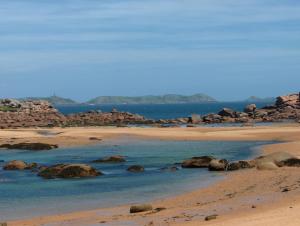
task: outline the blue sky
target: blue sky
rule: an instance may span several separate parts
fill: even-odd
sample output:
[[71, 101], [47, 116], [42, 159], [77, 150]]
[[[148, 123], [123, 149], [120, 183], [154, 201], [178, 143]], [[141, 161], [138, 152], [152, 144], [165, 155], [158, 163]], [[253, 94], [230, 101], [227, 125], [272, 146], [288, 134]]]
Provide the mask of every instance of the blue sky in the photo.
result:
[[294, 0], [25, 0], [0, 0], [0, 97], [48, 96], [54, 93], [81, 101], [100, 95], [139, 95], [176, 93], [181, 94], [206, 93], [220, 100], [239, 100], [251, 95], [264, 96], [271, 96], [300, 91], [300, 0]]

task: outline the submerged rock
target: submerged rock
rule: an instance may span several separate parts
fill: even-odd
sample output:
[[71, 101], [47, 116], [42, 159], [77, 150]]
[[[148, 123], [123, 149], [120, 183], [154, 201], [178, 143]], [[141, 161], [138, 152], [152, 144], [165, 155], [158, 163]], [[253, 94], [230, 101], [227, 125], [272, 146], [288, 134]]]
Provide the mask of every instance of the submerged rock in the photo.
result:
[[149, 211], [152, 211], [153, 209], [152, 205], [148, 204], [142, 204], [144, 205], [131, 206], [130, 211], [130, 213], [137, 213]]
[[84, 164], [58, 164], [41, 170], [38, 175], [46, 179], [63, 178], [74, 178], [93, 177], [98, 176], [103, 174], [92, 167], [88, 165]]
[[212, 160], [216, 159], [215, 158], [211, 156], [201, 156], [199, 157], [194, 157], [190, 159], [184, 161], [181, 165], [184, 168], [207, 168]]
[[0, 148], [10, 149], [25, 150], [32, 150], [36, 151], [43, 150], [49, 150], [58, 148], [58, 145], [49, 144], [43, 143], [20, 143], [16, 144], [6, 144], [0, 145]]
[[117, 163], [124, 162], [126, 161], [124, 157], [119, 155], [115, 155], [117, 156], [112, 156], [96, 160], [95, 160], [92, 162], [99, 163]]
[[145, 170], [143, 166], [139, 165], [132, 165], [134, 166], [130, 166], [127, 170], [127, 171], [135, 173], [144, 172], [144, 170]]

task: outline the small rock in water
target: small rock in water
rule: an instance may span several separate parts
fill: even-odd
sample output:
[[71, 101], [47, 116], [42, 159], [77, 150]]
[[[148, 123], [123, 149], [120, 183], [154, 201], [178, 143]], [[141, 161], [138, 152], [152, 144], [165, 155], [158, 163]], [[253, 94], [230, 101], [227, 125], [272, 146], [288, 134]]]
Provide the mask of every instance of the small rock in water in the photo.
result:
[[144, 172], [144, 167], [139, 165], [132, 165], [134, 166], [130, 166], [127, 170], [127, 171], [135, 173], [142, 172]]
[[117, 155], [116, 156], [112, 156], [96, 160], [92, 161], [95, 163], [116, 163], [125, 162], [125, 158], [123, 156]]
[[219, 216], [215, 214], [213, 215], [212, 215], [205, 217], [205, 221], [208, 221], [217, 219], [217, 216]]
[[145, 205], [131, 206], [130, 211], [130, 213], [137, 213], [149, 211], [153, 210], [153, 207], [149, 204], [143, 204]]

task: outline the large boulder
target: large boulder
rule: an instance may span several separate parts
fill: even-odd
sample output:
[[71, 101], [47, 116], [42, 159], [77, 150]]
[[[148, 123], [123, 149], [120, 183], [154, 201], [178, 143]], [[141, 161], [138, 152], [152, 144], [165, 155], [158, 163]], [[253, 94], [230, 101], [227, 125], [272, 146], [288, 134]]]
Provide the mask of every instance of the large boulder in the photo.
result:
[[19, 160], [14, 160], [9, 162], [2, 168], [5, 170], [25, 170], [28, 166], [26, 162]]
[[133, 165], [129, 167], [128, 167], [127, 171], [135, 173], [144, 172], [144, 170], [145, 170], [143, 166], [139, 165]]
[[284, 96], [281, 96], [277, 97], [276, 102], [276, 106], [281, 108], [283, 107], [290, 106], [294, 108], [297, 107], [295, 108], [299, 107], [300, 101], [300, 94], [298, 93], [296, 94], [292, 94]]
[[224, 108], [217, 114], [224, 117], [226, 117], [235, 118], [236, 116], [236, 112], [233, 110], [229, 108]]
[[42, 143], [19, 143], [17, 144], [6, 144], [0, 145], [0, 148], [10, 149], [23, 150], [32, 150], [36, 151], [45, 150], [49, 150], [58, 148], [58, 145]]
[[224, 159], [216, 159], [212, 160], [209, 164], [208, 169], [211, 171], [225, 171], [227, 169], [228, 161]]
[[39, 172], [38, 176], [40, 176], [46, 179], [63, 178], [76, 178], [93, 177], [98, 176], [103, 174], [90, 166], [85, 164], [58, 164], [44, 169]]
[[103, 158], [96, 160], [95, 160], [92, 162], [99, 163], [119, 163], [124, 162], [126, 161], [124, 157], [119, 155], [115, 155], [117, 156], [112, 156]]
[[184, 168], [206, 168], [208, 167], [210, 162], [215, 158], [211, 156], [201, 156], [199, 157], [194, 157], [190, 159], [183, 161], [181, 165]]

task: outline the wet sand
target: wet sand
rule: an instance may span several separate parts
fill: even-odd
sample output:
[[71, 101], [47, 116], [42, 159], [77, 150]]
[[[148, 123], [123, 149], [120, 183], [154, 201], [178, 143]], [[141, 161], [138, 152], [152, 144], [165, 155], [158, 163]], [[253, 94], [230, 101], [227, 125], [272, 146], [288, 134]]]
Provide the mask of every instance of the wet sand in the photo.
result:
[[[249, 225], [275, 226], [280, 225], [291, 226], [300, 225], [298, 214], [300, 209], [300, 168], [282, 168], [272, 171], [259, 171], [255, 169], [243, 170], [227, 173], [222, 172], [224, 179], [206, 188], [197, 190], [170, 198], [151, 202], [154, 208], [165, 207], [164, 211], [136, 214], [129, 214], [129, 205], [93, 210], [50, 216], [43, 216], [11, 222], [7, 225], [131, 225], [185, 225], [189, 226], [204, 225], [219, 225], [226, 226]], [[271, 140], [282, 141], [282, 143], [264, 146], [262, 151], [266, 154], [279, 151], [283, 151], [300, 156], [300, 124], [287, 124], [285, 125], [278, 125], [258, 127], [189, 128], [116, 128], [112, 127], [72, 128], [6, 130], [0, 130], [0, 143], [39, 142], [43, 142], [65, 146], [76, 146], [102, 142], [98, 140], [90, 140], [90, 136], [105, 140], [116, 139], [121, 136], [135, 136], [152, 139], [181, 140]], [[217, 219], [208, 222], [204, 221], [205, 216], [217, 214]]]

